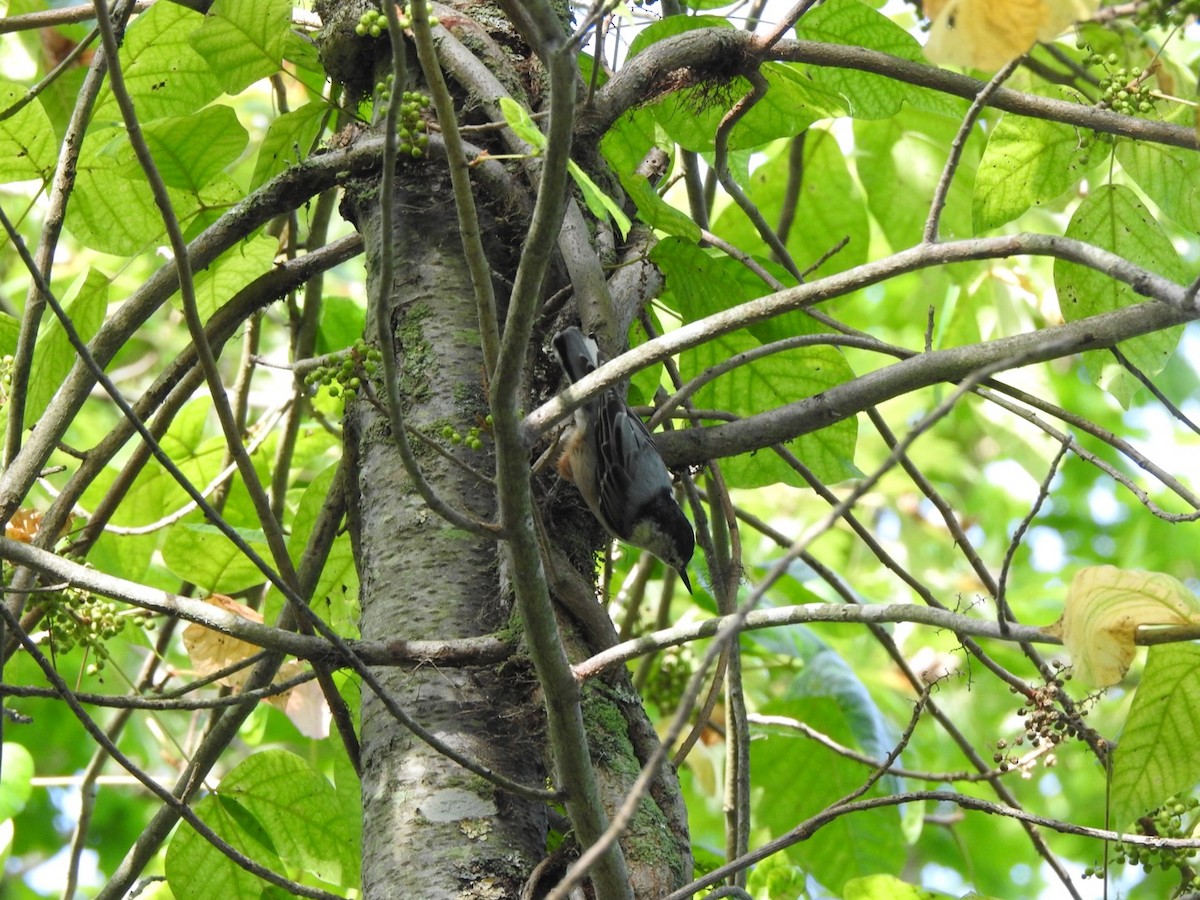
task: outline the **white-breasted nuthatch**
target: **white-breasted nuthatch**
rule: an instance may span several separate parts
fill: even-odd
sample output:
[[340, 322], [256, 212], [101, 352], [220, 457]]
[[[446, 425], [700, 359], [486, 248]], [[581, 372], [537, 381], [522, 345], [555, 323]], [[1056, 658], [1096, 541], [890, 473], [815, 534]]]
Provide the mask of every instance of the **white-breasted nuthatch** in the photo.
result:
[[[559, 474], [575, 483], [590, 510], [609, 533], [619, 540], [648, 551], [678, 572], [688, 591], [692, 590], [686, 569], [694, 551], [694, 531], [675, 498], [670, 475], [643, 422], [613, 389], [607, 389], [576, 410], [563, 439], [564, 450], [558, 461]], [[573, 384], [599, 367], [598, 349], [595, 341], [572, 325], [554, 336], [553, 345], [565, 374]]]

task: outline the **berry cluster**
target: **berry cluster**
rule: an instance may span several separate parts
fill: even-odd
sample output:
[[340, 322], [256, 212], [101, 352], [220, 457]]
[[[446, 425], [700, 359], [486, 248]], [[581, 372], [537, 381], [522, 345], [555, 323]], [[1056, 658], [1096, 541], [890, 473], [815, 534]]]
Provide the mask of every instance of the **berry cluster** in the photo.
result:
[[1119, 65], [1120, 59], [1116, 53], [1110, 53], [1105, 56], [1095, 52], [1087, 42], [1081, 40], [1077, 45], [1078, 49], [1086, 51], [1082, 61], [1085, 66], [1101, 66], [1105, 73], [1099, 83], [1101, 93], [1100, 104], [1117, 112], [1129, 115], [1148, 115], [1154, 111], [1154, 98], [1148, 83], [1151, 74], [1138, 67], [1127, 67]]
[[[1193, 870], [1197, 850], [1188, 848], [1175, 848], [1141, 845], [1117, 842], [1114, 851], [1117, 864], [1140, 866], [1148, 873], [1156, 869], [1163, 871], [1178, 869], [1182, 882], [1181, 893], [1200, 890], [1200, 875]], [[1137, 833], [1151, 837], [1173, 839], [1190, 839], [1197, 823], [1200, 801], [1191, 796], [1177, 796], [1170, 799], [1159, 808], [1137, 821]], [[1103, 877], [1102, 867], [1095, 866], [1085, 869], [1083, 877]]]
[[[403, 91], [397, 119], [398, 152], [416, 159], [422, 157], [428, 148], [429, 140], [426, 121], [422, 118], [422, 114], [430, 105], [430, 96], [414, 91]], [[391, 97], [392, 77], [390, 73], [384, 82], [376, 84], [376, 96], [381, 102], [385, 102]]]
[[694, 662], [683, 648], [670, 648], [661, 653], [646, 685], [645, 693], [648, 701], [656, 705], [662, 710], [675, 709], [693, 673]]
[[361, 37], [369, 36], [373, 38], [380, 38], [387, 28], [386, 16], [377, 9], [370, 9], [362, 14], [355, 28], [355, 33]]
[[[1054, 666], [1059, 673], [1045, 685], [1031, 690], [1027, 697], [1027, 702], [1016, 711], [1024, 723], [1024, 732], [1011, 742], [1001, 739], [996, 743], [997, 751], [992, 757], [1002, 772], [1019, 766], [1021, 761], [1017, 754], [1009, 751], [1027, 745], [1037, 750], [1045, 743], [1053, 749], [1066, 739], [1082, 738], [1096, 741], [1100, 739], [1082, 722], [1082, 717], [1087, 715], [1087, 701], [1077, 706], [1075, 715], [1068, 714], [1061, 706], [1065, 694], [1064, 684], [1071, 679], [1071, 673], [1063, 671], [1063, 663], [1055, 661]], [[1052, 766], [1055, 761], [1052, 755], [1045, 757], [1045, 765]]]
[[115, 602], [95, 596], [81, 589], [67, 588], [59, 592], [39, 594], [37, 600], [44, 610], [44, 619], [53, 652], [57, 654], [66, 654], [78, 646], [94, 652], [96, 658], [88, 667], [88, 674], [95, 674], [103, 668], [108, 655], [105, 642], [119, 634], [124, 628], [125, 620]]
[[1064, 665], [1056, 660], [1053, 666], [1059, 673], [1042, 687], [1033, 689], [1026, 705], [1017, 710], [1017, 715], [1025, 719], [1025, 735], [1032, 747], [1038, 747], [1045, 740], [1055, 747], [1067, 738], [1083, 738], [1089, 730], [1081, 718], [1088, 712], [1085, 706], [1078, 706], [1080, 718], [1072, 717], [1062, 710], [1061, 703], [1065, 693], [1062, 686], [1071, 679], [1071, 673], [1063, 671]]
[[332, 364], [318, 366], [305, 375], [304, 382], [310, 387], [326, 386], [330, 396], [335, 397], [342, 396], [348, 400], [354, 400], [362, 386], [362, 378], [375, 375], [382, 357], [381, 352], [360, 338], [347, 350], [335, 355]]
[[483, 443], [481, 435], [489, 429], [492, 423], [492, 418], [490, 414], [486, 417], [484, 426], [474, 426], [470, 428], [465, 436], [460, 433], [451, 425], [447, 424], [441, 429], [441, 436], [454, 445], [464, 445], [470, 449], [478, 451], [483, 449]]
[[[380, 37], [387, 29], [387, 23], [385, 14], [375, 9], [370, 9], [362, 14], [354, 31], [360, 36]], [[410, 29], [412, 25], [412, 16], [411, 7], [406, 4], [402, 10], [398, 10], [398, 21], [401, 29]], [[429, 23], [431, 27], [438, 25], [439, 21], [436, 16], [429, 16]]]

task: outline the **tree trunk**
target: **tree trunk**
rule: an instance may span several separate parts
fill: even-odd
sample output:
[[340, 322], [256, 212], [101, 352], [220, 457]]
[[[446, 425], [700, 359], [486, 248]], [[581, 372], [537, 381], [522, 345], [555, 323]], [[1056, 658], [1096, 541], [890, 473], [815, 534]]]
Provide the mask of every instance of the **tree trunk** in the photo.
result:
[[[537, 863], [547, 856], [548, 808], [501, 791], [413, 737], [367, 689], [362, 701], [363, 897], [516, 897]], [[366, 181], [348, 191], [344, 212], [364, 236], [369, 296], [376, 296], [382, 253], [392, 252], [396, 275], [386, 288], [389, 320], [383, 327], [368, 314], [367, 338], [385, 353], [395, 353], [406, 422], [440, 441], [446, 428], [463, 436], [485, 422], [487, 397], [476, 310], [445, 163], [436, 157], [401, 164], [397, 173], [394, 248], [381, 247], [378, 186]], [[362, 398], [348, 405], [344, 440], [354, 474], [349, 517], [361, 582], [361, 631], [364, 639], [456, 639], [509, 629], [513, 612], [498, 546], [452, 527], [427, 508], [401, 464], [385, 415]], [[375, 671], [384, 687], [408, 714], [462, 754], [525, 785], [542, 786], [551, 770], [541, 694], [527, 659], [520, 653], [497, 667]], [[584, 687], [583, 702], [593, 760], [608, 814], [618, 808], [658, 739], [624, 672]], [[666, 766], [621, 841], [635, 897], [658, 898], [690, 878], [691, 858], [684, 810], [673, 770]], [[501, 307], [513, 279], [525, 233], [526, 215], [512, 211], [513, 199], [490, 196], [476, 184], [482, 232]], [[495, 518], [493, 487], [414, 441], [424, 475], [443, 500], [483, 521]], [[558, 488], [556, 509], [544, 511], [560, 558], [578, 559], [586, 577], [599, 527], [570, 488]], [[548, 334], [535, 334], [527, 377], [530, 408], [558, 388], [557, 370], [538, 349]], [[532, 57], [498, 75], [506, 85], [528, 80], [526, 95], [537, 96], [537, 61]], [[344, 33], [357, 19], [357, 6], [321, 10], [326, 23], [344, 23], [324, 40], [362, 41]], [[559, 617], [571, 659], [581, 659], [598, 648], [577, 635], [572, 616]], [[483, 474], [491, 475], [492, 457], [485, 442], [483, 451], [456, 445], [451, 452]], [[381, 71], [361, 50], [339, 51], [362, 91], [365, 71]], [[547, 297], [566, 287], [568, 266], [558, 261], [544, 289]], [[542, 891], [560, 876], [565, 859], [538, 875]], [[501, 154], [508, 150], [494, 132], [477, 137]], [[479, 97], [464, 100], [479, 122]], [[519, 37], [508, 34], [502, 46], [521, 46]], [[524, 186], [519, 170], [507, 189]]]
[[[501, 792], [413, 736], [366, 690], [362, 702], [363, 896], [458, 897], [483, 880], [506, 896], [515, 896], [532, 866], [544, 855], [546, 820], [545, 808]], [[356, 472], [351, 524], [361, 578], [362, 636], [369, 639], [455, 639], [496, 632], [506, 626], [510, 606], [497, 585], [497, 546], [453, 528], [428, 510], [401, 464], [385, 416], [361, 399], [347, 417], [346, 450]], [[444, 425], [465, 435], [486, 413], [473, 293], [463, 259], [457, 223], [441, 165], [429, 164], [406, 170], [396, 197], [396, 246], [381, 248], [378, 193], [366, 188], [348, 199], [348, 208], [366, 240], [369, 293], [376, 295], [380, 253], [394, 253], [395, 281], [387, 287], [389, 320], [383, 328], [369, 318], [368, 338], [396, 354], [407, 423], [440, 439]], [[377, 673], [385, 688], [413, 718], [461, 753], [498, 772], [532, 786], [544, 782], [539, 742], [541, 716], [527, 665], [494, 670], [459, 668], [379, 669]], [[417, 451], [424, 473], [444, 499], [484, 520], [494, 515], [491, 492], [469, 474], [435, 453]], [[486, 452], [459, 447], [461, 458], [483, 471], [489, 468]]]

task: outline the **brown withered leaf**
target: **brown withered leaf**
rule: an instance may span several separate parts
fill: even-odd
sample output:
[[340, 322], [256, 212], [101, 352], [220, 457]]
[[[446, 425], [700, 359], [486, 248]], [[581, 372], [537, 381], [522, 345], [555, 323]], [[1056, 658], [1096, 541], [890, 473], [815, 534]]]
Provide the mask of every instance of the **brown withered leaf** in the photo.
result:
[[[247, 659], [261, 651], [258, 646], [191, 622], [183, 631], [183, 642], [195, 671], [204, 677]], [[288, 716], [299, 730], [308, 737], [323, 738], [329, 734], [329, 711], [317, 682], [308, 682], [265, 699]], [[225, 595], [210, 595], [206, 601], [228, 612], [259, 624], [264, 621], [260, 613]], [[232, 674], [219, 678], [216, 682], [240, 692], [253, 667], [247, 666]], [[278, 684], [304, 672], [306, 664], [293, 660], [282, 665], [274, 680]]]

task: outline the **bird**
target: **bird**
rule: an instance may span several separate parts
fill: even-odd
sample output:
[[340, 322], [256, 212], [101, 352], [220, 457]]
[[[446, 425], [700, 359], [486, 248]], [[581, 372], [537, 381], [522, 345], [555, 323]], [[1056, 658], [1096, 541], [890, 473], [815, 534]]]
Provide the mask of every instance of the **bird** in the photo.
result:
[[[563, 451], [557, 463], [559, 474], [575, 484], [589, 509], [609, 534], [623, 542], [646, 550], [678, 573], [689, 592], [693, 591], [686, 569], [693, 555], [695, 542], [693, 528], [676, 499], [670, 474], [644, 423], [613, 388], [608, 388], [577, 409], [562, 438]], [[574, 384], [600, 366], [597, 342], [572, 325], [553, 336], [553, 347], [567, 379]]]

